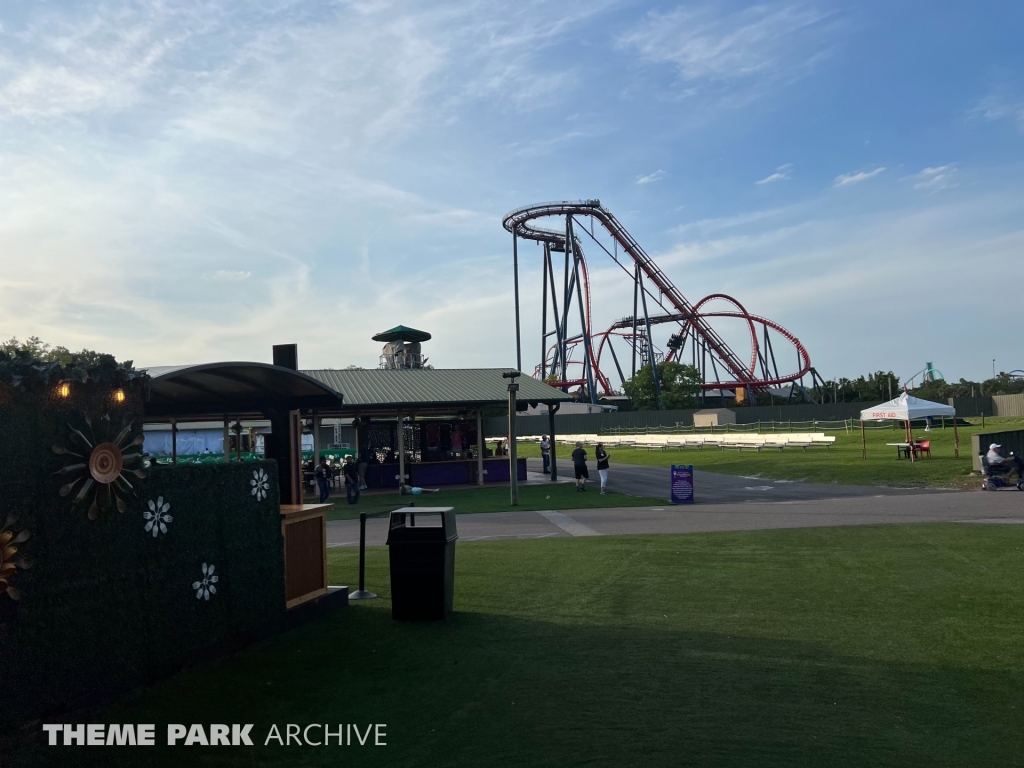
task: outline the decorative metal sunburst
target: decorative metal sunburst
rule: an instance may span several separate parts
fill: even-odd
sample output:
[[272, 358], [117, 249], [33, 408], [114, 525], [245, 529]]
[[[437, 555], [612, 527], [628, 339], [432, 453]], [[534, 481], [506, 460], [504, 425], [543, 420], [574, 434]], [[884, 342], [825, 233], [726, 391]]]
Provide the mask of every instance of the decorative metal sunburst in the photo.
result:
[[72, 502], [72, 506], [77, 506], [91, 498], [88, 513], [89, 520], [97, 519], [99, 510], [116, 508], [119, 513], [123, 513], [126, 507], [122, 496], [133, 491], [133, 487], [126, 477], [131, 474], [139, 478], [146, 478], [147, 472], [142, 466], [142, 452], [124, 452], [130, 448], [141, 446], [144, 440], [143, 434], [130, 440], [131, 422], [127, 422], [113, 439], [109, 437], [112, 430], [109, 414], [104, 414], [100, 420], [99, 430], [95, 429], [89, 417], [85, 416], [89, 437], [69, 424], [71, 448], [55, 444], [53, 448], [54, 453], [79, 458], [83, 461], [63, 467], [57, 474], [73, 476], [60, 490], [60, 496], [65, 497], [77, 489], [77, 493]]
[[18, 519], [11, 514], [0, 529], [0, 597], [4, 594], [16, 601], [20, 598], [20, 592], [12, 583], [19, 570], [26, 570], [32, 566], [32, 560], [26, 556], [16, 557], [20, 545], [30, 538], [29, 531], [25, 530], [15, 533], [13, 528]]

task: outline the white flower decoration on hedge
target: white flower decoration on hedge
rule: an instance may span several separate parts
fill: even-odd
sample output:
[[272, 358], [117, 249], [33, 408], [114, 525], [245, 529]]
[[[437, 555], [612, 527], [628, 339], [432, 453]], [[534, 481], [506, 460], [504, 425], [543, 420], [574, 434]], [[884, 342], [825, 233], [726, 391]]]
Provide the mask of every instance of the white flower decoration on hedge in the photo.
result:
[[169, 513], [170, 505], [164, 501], [161, 495], [156, 501], [150, 500], [148, 503], [148, 510], [144, 510], [143, 514], [144, 518], [147, 522], [145, 528], [145, 532], [151, 532], [153, 537], [157, 537], [161, 533], [167, 534], [167, 529], [166, 524], [172, 522], [173, 518]]
[[251, 494], [255, 496], [258, 501], [262, 501], [268, 494], [270, 486], [269, 477], [262, 467], [253, 472], [253, 478], [250, 482], [251, 488]]
[[202, 563], [202, 569], [203, 577], [201, 581], [197, 581], [192, 584], [192, 588], [196, 591], [196, 599], [210, 600], [210, 594], [216, 594], [216, 584], [220, 578], [214, 573], [215, 566]]

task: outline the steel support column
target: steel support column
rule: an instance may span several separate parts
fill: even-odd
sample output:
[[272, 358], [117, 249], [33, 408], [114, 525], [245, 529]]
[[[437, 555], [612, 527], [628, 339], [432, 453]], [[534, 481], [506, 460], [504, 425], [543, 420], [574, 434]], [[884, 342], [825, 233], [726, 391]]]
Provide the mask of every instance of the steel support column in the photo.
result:
[[580, 274], [580, 257], [574, 242], [574, 236], [571, 217], [567, 217], [567, 241], [572, 243], [573, 253], [573, 278], [575, 283], [579, 308], [584, 348], [584, 371], [587, 382], [589, 399], [592, 404], [596, 404], [596, 397], [590, 339], [590, 329], [587, 324], [584, 302], [582, 292], [582, 278]]
[[642, 277], [638, 271], [637, 276], [640, 288], [640, 295], [642, 300], [645, 322], [648, 350], [648, 355], [652, 369], [653, 383], [655, 391], [656, 403], [656, 409], [661, 411], [661, 400], [656, 358], [653, 345], [650, 320], [648, 312], [646, 297], [646, 291], [642, 283]]
[[550, 474], [550, 481], [557, 482], [558, 477], [557, 472], [556, 449], [555, 418], [557, 411], [561, 405], [557, 403], [548, 404], [549, 428], [550, 452], [551, 469]]
[[[569, 303], [571, 299], [570, 273], [569, 262], [571, 245], [567, 242], [565, 246], [564, 280], [563, 287], [562, 330], [560, 361], [561, 363], [561, 378], [564, 382], [567, 378], [567, 353], [568, 321]], [[567, 229], [568, 227], [568, 216], [567, 218]]]
[[632, 324], [632, 368], [631, 376], [635, 378], [636, 372], [636, 354], [637, 332], [638, 298], [640, 279], [640, 265], [636, 264], [634, 272], [634, 294]]
[[545, 242], [545, 254], [546, 254], [549, 289], [551, 294], [552, 310], [556, 338], [555, 351], [550, 370], [551, 374], [557, 376], [561, 351], [563, 334], [562, 334], [560, 322], [560, 314], [557, 301], [557, 297], [550, 248], [549, 244]]
[[541, 381], [545, 380], [546, 376], [547, 315], [548, 266], [549, 254], [549, 245], [545, 241], [544, 246], [544, 261], [542, 265], [542, 322], [541, 345], [540, 374]]
[[522, 370], [520, 319], [519, 286], [517, 236], [517, 234], [514, 228], [512, 232], [513, 244], [514, 278], [515, 327], [516, 337], [517, 363], [517, 370]]
[[482, 411], [479, 408], [476, 413], [477, 437], [477, 484], [483, 487], [485, 474], [484, 463], [485, 441], [483, 431]]
[[511, 379], [508, 388], [508, 435], [510, 478], [510, 505], [515, 506], [519, 505], [518, 484], [517, 442], [516, 435], [516, 422], [517, 408], [516, 403], [519, 386], [515, 379]]

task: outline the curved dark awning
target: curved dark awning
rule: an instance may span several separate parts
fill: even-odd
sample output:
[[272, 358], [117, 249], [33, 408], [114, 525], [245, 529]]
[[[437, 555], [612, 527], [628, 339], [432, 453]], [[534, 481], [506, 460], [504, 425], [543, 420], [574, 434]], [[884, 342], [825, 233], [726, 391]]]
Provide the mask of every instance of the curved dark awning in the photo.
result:
[[222, 362], [190, 366], [155, 367], [147, 369], [152, 381], [150, 399], [146, 406], [146, 416], [159, 418], [236, 416], [257, 417], [266, 416], [272, 411], [318, 408], [340, 408], [344, 397], [333, 388], [305, 374], [288, 368], [255, 362]]

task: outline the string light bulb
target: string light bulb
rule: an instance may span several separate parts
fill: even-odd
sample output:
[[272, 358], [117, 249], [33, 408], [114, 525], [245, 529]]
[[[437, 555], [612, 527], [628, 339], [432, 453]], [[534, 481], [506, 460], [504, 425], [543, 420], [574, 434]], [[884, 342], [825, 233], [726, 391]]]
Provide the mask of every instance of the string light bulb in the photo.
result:
[[66, 382], [62, 382], [58, 385], [57, 392], [58, 396], [62, 398], [68, 398], [70, 395], [70, 383], [65, 381]]
[[120, 388], [114, 391], [113, 396], [114, 401], [119, 404], [124, 402], [126, 398], [125, 392]]

